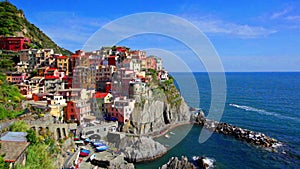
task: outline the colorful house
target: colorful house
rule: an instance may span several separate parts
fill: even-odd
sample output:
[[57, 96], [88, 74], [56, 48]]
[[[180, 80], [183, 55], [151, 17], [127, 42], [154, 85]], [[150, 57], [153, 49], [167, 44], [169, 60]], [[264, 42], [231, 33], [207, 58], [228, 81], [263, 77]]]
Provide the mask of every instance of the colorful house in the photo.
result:
[[95, 117], [96, 115], [96, 119], [101, 120], [103, 119], [104, 115], [108, 113], [108, 110], [110, 106], [111, 108], [112, 100], [113, 96], [109, 93], [106, 93], [96, 92], [94, 96], [94, 98], [92, 104], [92, 111], [94, 115]]
[[157, 68], [157, 63], [156, 65], [157, 61], [156, 63], [157, 60], [155, 56], [150, 56], [146, 58], [146, 69], [151, 69], [156, 70]]
[[141, 60], [146, 58], [146, 52], [145, 51], [137, 50], [133, 50], [135, 51], [130, 51], [130, 57], [133, 59]]
[[6, 73], [6, 80], [11, 83], [19, 83], [23, 82], [26, 78], [26, 73], [10, 72], [8, 73]]
[[129, 122], [131, 115], [134, 109], [135, 100], [131, 99], [129, 99], [126, 97], [118, 97], [114, 99], [114, 102], [111, 114], [111, 117], [118, 119], [118, 121], [122, 123], [126, 123]]
[[30, 39], [25, 37], [2, 37], [1, 35], [0, 40], [0, 49], [4, 50], [8, 50], [19, 51], [24, 49], [28, 49], [29, 48], [28, 44], [30, 44]]
[[69, 73], [69, 58], [66, 56], [60, 56], [58, 57], [57, 58], [57, 67], [59, 71], [62, 71], [66, 73], [67, 76]]

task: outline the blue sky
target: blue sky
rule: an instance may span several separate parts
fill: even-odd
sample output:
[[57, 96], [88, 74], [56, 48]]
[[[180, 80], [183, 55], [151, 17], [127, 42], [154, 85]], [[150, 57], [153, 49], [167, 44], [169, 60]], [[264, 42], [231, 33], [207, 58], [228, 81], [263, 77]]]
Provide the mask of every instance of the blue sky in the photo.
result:
[[[23, 10], [27, 19], [37, 26], [61, 46], [72, 51], [82, 48], [85, 42], [98, 30], [104, 25], [121, 17], [135, 13], [146, 12], [160, 12], [175, 15], [183, 18], [197, 26], [209, 39], [221, 58], [225, 71], [300, 71], [300, 1], [282, 1], [280, 0], [250, 1], [243, 0], [239, 1], [227, 1], [223, 0], [205, 1], [169, 0], [161, 1], [157, 0], [147, 1], [140, 0], [122, 1], [110, 1], [74, 0], [70, 1], [66, 0], [61, 1], [53, 0], [32, 0], [28, 1], [20, 0], [11, 0], [12, 3]], [[176, 55], [190, 55], [189, 51], [173, 40], [165, 38], [150, 35], [134, 37], [122, 42], [121, 45], [127, 45], [133, 49], [161, 48], [169, 51], [182, 50]], [[195, 71], [198, 71], [197, 65], [191, 65], [195, 67]], [[199, 66], [199, 71], [204, 67]]]

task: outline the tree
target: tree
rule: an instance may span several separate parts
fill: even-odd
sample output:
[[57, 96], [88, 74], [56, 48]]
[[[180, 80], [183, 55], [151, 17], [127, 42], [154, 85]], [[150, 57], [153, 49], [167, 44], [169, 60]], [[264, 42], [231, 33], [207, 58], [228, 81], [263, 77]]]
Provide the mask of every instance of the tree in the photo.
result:
[[36, 132], [34, 130], [30, 129], [28, 130], [27, 131], [27, 136], [26, 137], [28, 142], [32, 143], [30, 144], [34, 144], [38, 143], [38, 138], [37, 140]]

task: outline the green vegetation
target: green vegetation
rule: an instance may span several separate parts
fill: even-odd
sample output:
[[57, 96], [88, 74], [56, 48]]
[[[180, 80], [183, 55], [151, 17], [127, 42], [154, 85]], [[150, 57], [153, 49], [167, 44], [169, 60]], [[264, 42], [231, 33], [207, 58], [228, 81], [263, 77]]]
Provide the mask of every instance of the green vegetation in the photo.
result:
[[15, 66], [18, 61], [19, 63], [18, 53], [13, 51], [0, 51], [0, 72], [15, 71], [14, 65]]
[[9, 164], [4, 161], [4, 155], [0, 155], [0, 169], [5, 169], [9, 168]]
[[26, 125], [25, 121], [21, 120], [19, 121], [14, 122], [11, 126], [10, 124], [10, 131], [15, 132], [26, 132], [29, 128], [27, 124]]
[[16, 169], [54, 169], [56, 168], [53, 163], [54, 163], [54, 159], [51, 158], [51, 155], [48, 150], [47, 152], [48, 146], [49, 145], [41, 144], [33, 144], [32, 146], [31, 144], [27, 151], [27, 158], [26, 165], [24, 166], [17, 166]]
[[[54, 164], [55, 159], [55, 155], [56, 155], [58, 151], [54, 141], [52, 138], [52, 134], [49, 132], [40, 132], [41, 135], [37, 138], [35, 131], [31, 129], [30, 130], [28, 126], [24, 121], [20, 120], [22, 121], [17, 121], [13, 123], [10, 127], [10, 131], [23, 132], [27, 132], [27, 137], [26, 135], [27, 140], [31, 143], [27, 150], [26, 155], [27, 158], [25, 166], [18, 165], [17, 164], [16, 169], [42, 169], [40, 168], [47, 169], [54, 169], [56, 168]], [[0, 158], [0, 169], [3, 164], [4, 160], [1, 163], [1, 156]]]
[[1, 83], [0, 90], [0, 120], [6, 119], [8, 118], [10, 119], [14, 118], [18, 115], [23, 113], [23, 111], [21, 108], [21, 103], [24, 98], [19, 91], [19, 89], [14, 85], [9, 85], [7, 81], [6, 80], [6, 76], [1, 73], [0, 74], [0, 85]]
[[26, 19], [22, 10], [18, 10], [15, 6], [10, 3], [6, 1], [2, 1], [1, 3], [0, 1], [0, 35], [7, 36], [24, 36], [30, 38], [31, 42], [31, 43], [30, 47], [35, 48], [52, 48], [57, 53], [61, 53], [64, 55], [69, 55], [72, 53], [71, 52], [65, 49], [61, 48], [46, 35], [38, 28], [34, 25], [32, 24]]

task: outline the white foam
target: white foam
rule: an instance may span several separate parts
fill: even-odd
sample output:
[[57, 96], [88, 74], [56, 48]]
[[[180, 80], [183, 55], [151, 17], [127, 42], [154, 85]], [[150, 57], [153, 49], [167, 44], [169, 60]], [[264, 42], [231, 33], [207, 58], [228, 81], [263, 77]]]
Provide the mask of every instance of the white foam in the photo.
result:
[[234, 104], [229, 104], [229, 106], [233, 107], [247, 111], [257, 112], [257, 113], [265, 115], [274, 116], [281, 119], [286, 119], [299, 121], [300, 120], [292, 117], [284, 116], [274, 112], [270, 112], [263, 109], [260, 109], [249, 106]]
[[210, 169], [214, 168], [214, 164], [215, 160], [214, 159], [205, 157], [203, 160], [203, 164], [204, 163], [208, 165], [208, 169]]

